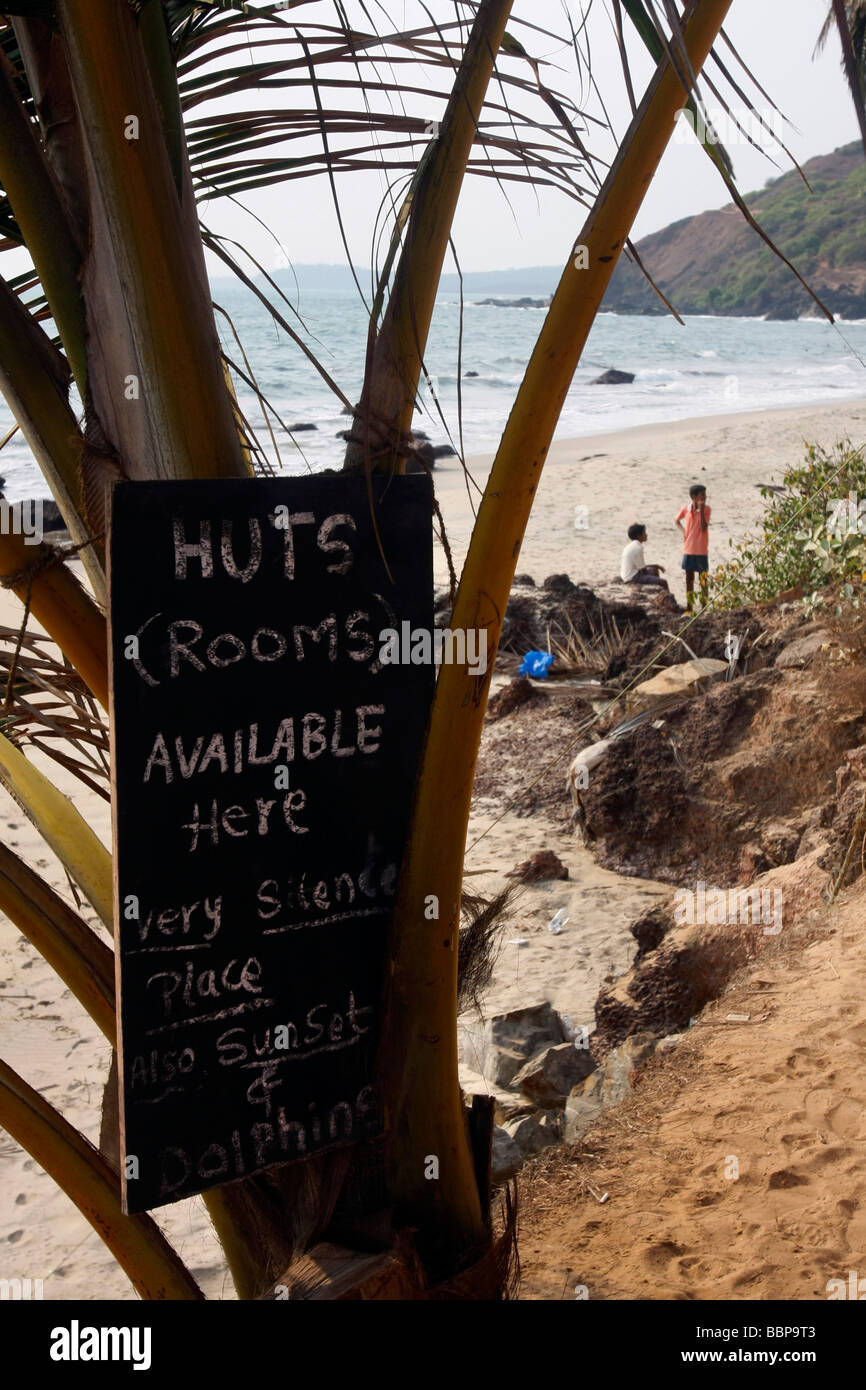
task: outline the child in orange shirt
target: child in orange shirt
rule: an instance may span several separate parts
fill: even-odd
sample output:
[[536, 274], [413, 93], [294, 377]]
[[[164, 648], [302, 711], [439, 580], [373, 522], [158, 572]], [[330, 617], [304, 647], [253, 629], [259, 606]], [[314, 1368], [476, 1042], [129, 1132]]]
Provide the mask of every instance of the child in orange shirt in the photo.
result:
[[700, 577], [701, 606], [706, 605], [708, 596], [708, 529], [712, 510], [706, 503], [706, 490], [703, 485], [695, 484], [690, 489], [691, 504], [682, 507], [676, 518], [676, 523], [682, 532], [684, 540], [684, 553], [682, 559], [682, 568], [685, 572], [688, 610], [692, 611], [694, 604], [694, 579], [696, 572]]

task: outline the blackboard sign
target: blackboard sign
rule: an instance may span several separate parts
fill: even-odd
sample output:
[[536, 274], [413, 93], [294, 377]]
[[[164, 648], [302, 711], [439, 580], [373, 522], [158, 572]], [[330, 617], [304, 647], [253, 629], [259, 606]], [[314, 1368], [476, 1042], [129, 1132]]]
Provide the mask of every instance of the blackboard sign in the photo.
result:
[[380, 663], [380, 632], [432, 628], [432, 486], [428, 477], [374, 478], [373, 514], [364, 477], [323, 475], [295, 479], [122, 483], [113, 490], [109, 574], [112, 677], [112, 744], [124, 1209], [140, 1211], [377, 1133], [381, 1129], [371, 1079], [380, 1015], [383, 951], [433, 685], [433, 666]]

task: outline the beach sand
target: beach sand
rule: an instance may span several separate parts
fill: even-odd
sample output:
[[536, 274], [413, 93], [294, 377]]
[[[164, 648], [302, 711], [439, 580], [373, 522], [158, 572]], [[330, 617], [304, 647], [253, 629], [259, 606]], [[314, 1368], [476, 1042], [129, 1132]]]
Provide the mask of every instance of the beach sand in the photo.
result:
[[[866, 440], [866, 400], [698, 418], [555, 442], [545, 465], [516, 569], [540, 582], [551, 573], [567, 573], [572, 580], [590, 585], [616, 578], [629, 524], [641, 520], [647, 527], [646, 561], [664, 565], [675, 593], [682, 599], [685, 585], [680, 571], [681, 537], [673, 521], [695, 481], [706, 485], [711, 512], [710, 565], [724, 561], [732, 553], [728, 541], [737, 541], [759, 522], [763, 505], [759, 484], [778, 480], [786, 468], [803, 462], [806, 441], [828, 447], [849, 437], [856, 445]], [[434, 475], [437, 496], [445, 519], [446, 531], [458, 569], [466, 554], [473, 521], [466, 481], [457, 459], [439, 461]], [[468, 461], [469, 470], [480, 488], [485, 484], [493, 456], [483, 455]], [[447, 583], [447, 561], [440, 545], [435, 552], [436, 582]], [[469, 487], [477, 507], [478, 488]]]
[[[542, 581], [548, 574], [567, 572], [573, 580], [594, 583], [615, 575], [629, 522], [643, 520], [649, 529], [648, 559], [678, 570], [679, 546], [673, 519], [695, 479], [706, 483], [713, 512], [711, 559], [725, 556], [728, 537], [739, 538], [760, 516], [759, 487], [802, 458], [805, 440], [829, 445], [848, 436], [860, 443], [866, 435], [866, 402], [682, 421], [553, 445], [517, 569]], [[549, 1000], [577, 1024], [590, 1023], [601, 978], [626, 969], [635, 949], [628, 925], [670, 889], [659, 883], [621, 877], [598, 866], [576, 837], [542, 819], [516, 815], [481, 801], [472, 810], [466, 887], [487, 894], [504, 886], [506, 873], [538, 848], [554, 849], [569, 870], [569, 879], [526, 889], [505, 939], [486, 1001], [487, 1012]], [[0, 1055], [94, 1142], [98, 1140], [100, 1108], [110, 1052], [104, 1040], [72, 996], [10, 922], [0, 914]], [[93, 1229], [38, 1165], [0, 1130], [0, 1278], [43, 1279], [45, 1298], [134, 1298], [134, 1290]], [[161, 1210], [158, 1219], [210, 1298], [235, 1296], [201, 1198]], [[59, 863], [7, 793], [0, 791], [0, 822], [8, 844], [70, 901], [69, 886]], [[464, 557], [473, 521], [461, 468], [452, 460], [436, 469], [436, 487], [456, 561]], [[105, 842], [110, 845], [110, 808], [56, 765], [38, 760]], [[1, 591], [0, 623], [20, 623], [21, 605], [6, 591]], [[562, 935], [550, 935], [546, 922], [561, 907], [570, 919]], [[474, 478], [483, 483], [490, 458], [472, 460]], [[587, 507], [587, 529], [574, 529], [575, 506]], [[448, 577], [444, 556], [437, 546], [436, 571], [440, 583]], [[94, 914], [85, 908], [82, 915], [95, 927]], [[551, 775], [564, 780], [564, 764]], [[540, 769], [525, 769], [530, 780]]]

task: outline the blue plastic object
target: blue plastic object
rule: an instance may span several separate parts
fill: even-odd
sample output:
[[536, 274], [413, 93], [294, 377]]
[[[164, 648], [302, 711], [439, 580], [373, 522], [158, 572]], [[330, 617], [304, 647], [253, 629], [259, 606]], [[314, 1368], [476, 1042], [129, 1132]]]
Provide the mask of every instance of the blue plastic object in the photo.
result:
[[554, 660], [554, 656], [550, 653], [537, 650], [531, 650], [524, 657], [518, 673], [539, 679], [547, 677], [550, 668]]

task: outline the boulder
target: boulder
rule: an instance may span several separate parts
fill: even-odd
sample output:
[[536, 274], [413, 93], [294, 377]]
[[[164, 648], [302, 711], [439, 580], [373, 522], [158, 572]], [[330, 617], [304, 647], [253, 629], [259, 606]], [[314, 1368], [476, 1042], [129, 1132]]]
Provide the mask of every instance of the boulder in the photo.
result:
[[433, 446], [425, 434], [420, 434], [416, 432], [413, 436], [413, 452], [406, 459], [406, 473], [422, 473], [435, 468], [437, 459], [456, 455], [452, 445], [448, 444]]
[[603, 1064], [572, 1091], [566, 1102], [563, 1126], [563, 1139], [566, 1144], [574, 1144], [604, 1110], [621, 1102], [630, 1092], [630, 1078], [633, 1071], [651, 1057], [656, 1048], [658, 1039], [647, 1033], [633, 1035], [607, 1055]]
[[526, 1097], [493, 1085], [479, 1073], [461, 1063], [459, 1070], [459, 1078], [461, 1089], [468, 1101], [476, 1095], [492, 1096], [494, 1103], [494, 1120], [497, 1125], [503, 1125], [520, 1114], [528, 1113], [531, 1108], [527, 1102]]
[[586, 1079], [584, 1083], [573, 1091], [566, 1101], [563, 1118], [563, 1142], [567, 1145], [574, 1144], [604, 1110], [604, 1103], [602, 1098], [603, 1078], [603, 1070], [599, 1069]]
[[560, 1115], [546, 1111], [526, 1113], [506, 1121], [502, 1127], [514, 1142], [523, 1160], [531, 1157], [545, 1149], [559, 1143], [562, 1137], [562, 1124]]
[[634, 374], [616, 369], [609, 369], [593, 380], [590, 384], [631, 384], [635, 379]]
[[631, 711], [646, 707], [659, 700], [678, 694], [690, 696], [703, 692], [711, 682], [719, 678], [729, 669], [726, 661], [710, 658], [699, 658], [674, 665], [663, 669], [654, 676], [638, 685], [626, 699], [626, 708]]
[[512, 1136], [502, 1126], [494, 1125], [491, 1158], [491, 1178], [494, 1185], [504, 1183], [518, 1171], [522, 1162], [521, 1152]]
[[794, 669], [803, 667], [809, 664], [815, 655], [824, 647], [832, 644], [833, 640], [831, 633], [825, 629], [821, 628], [795, 640], [783, 648], [775, 660], [775, 667], [782, 669]]
[[532, 1057], [550, 1045], [568, 1041], [561, 1018], [547, 1001], [497, 1015], [477, 1025], [470, 1023], [460, 1027], [460, 1059], [466, 1066], [479, 1073], [495, 1087], [509, 1087], [516, 1074]]
[[405, 470], [407, 474], [424, 473], [435, 468], [435, 455], [433, 447], [427, 440], [423, 440], [413, 437], [413, 451], [406, 459]]
[[574, 1087], [594, 1070], [596, 1065], [588, 1048], [576, 1048], [573, 1043], [566, 1042], [550, 1046], [532, 1058], [514, 1076], [512, 1086], [521, 1091], [539, 1105], [545, 1107], [561, 1106]]

